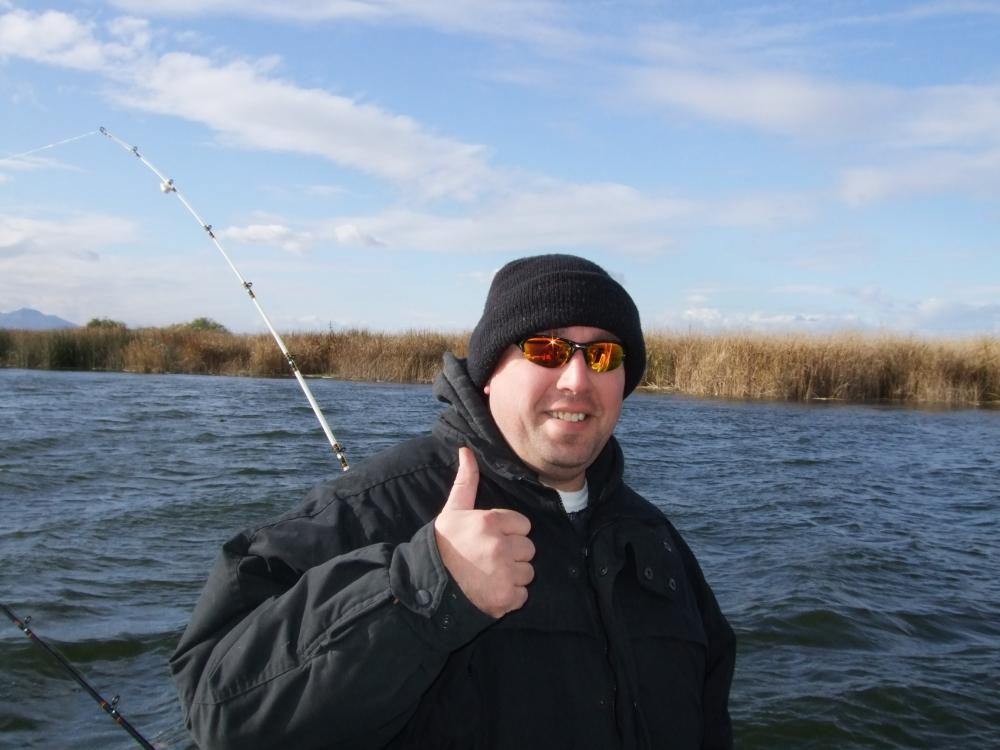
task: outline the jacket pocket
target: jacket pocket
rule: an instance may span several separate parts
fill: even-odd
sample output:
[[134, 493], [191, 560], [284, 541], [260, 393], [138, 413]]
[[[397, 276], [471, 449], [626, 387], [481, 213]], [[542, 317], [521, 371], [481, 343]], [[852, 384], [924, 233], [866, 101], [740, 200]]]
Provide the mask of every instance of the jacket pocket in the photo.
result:
[[647, 526], [639, 529], [632, 528], [619, 546], [625, 563], [617, 580], [615, 593], [616, 611], [627, 629], [631, 653], [631, 666], [635, 687], [636, 709], [642, 731], [652, 747], [699, 748], [702, 736], [702, 704], [707, 662], [707, 636], [683, 559], [667, 527]]
[[707, 646], [707, 639], [697, 605], [697, 601], [686, 572], [683, 560], [671, 535], [665, 526], [642, 526], [629, 529], [617, 539], [620, 552], [625, 558], [625, 565], [619, 578], [616, 596], [633, 638], [661, 637], [679, 639]]

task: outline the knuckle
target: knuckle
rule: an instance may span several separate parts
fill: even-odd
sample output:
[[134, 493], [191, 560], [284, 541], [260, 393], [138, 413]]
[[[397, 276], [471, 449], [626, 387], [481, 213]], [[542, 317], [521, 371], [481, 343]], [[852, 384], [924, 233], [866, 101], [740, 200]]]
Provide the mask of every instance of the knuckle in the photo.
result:
[[480, 518], [484, 528], [491, 530], [496, 528], [500, 523], [503, 515], [496, 509], [489, 509], [481, 512]]

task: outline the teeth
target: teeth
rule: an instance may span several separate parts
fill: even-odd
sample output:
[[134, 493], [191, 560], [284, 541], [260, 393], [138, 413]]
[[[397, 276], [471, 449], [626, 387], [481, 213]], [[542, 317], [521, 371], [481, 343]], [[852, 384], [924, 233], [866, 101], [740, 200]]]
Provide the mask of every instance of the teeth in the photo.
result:
[[572, 422], [576, 422], [583, 421], [586, 417], [586, 415], [582, 413], [557, 411], [559, 412], [552, 412], [553, 417], [560, 420]]

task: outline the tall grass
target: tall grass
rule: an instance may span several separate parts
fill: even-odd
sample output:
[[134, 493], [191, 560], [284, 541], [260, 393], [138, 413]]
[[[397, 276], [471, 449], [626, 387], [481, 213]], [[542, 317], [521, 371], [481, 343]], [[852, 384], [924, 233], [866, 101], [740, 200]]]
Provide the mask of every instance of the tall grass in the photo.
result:
[[[451, 350], [464, 357], [468, 336], [461, 334], [452, 335], [423, 331], [413, 331], [397, 334], [378, 333], [362, 329], [322, 334], [293, 333], [282, 337], [302, 373], [332, 376], [343, 379], [379, 382], [432, 382], [440, 370], [443, 353]], [[275, 343], [268, 335], [247, 337], [252, 344], [251, 368], [254, 375], [279, 376], [288, 374], [290, 368]]]
[[115, 371], [124, 369], [123, 353], [133, 333], [123, 328], [76, 328], [45, 331], [0, 330], [0, 366], [27, 368], [50, 369], [107, 370]]
[[[237, 335], [222, 331], [197, 330], [185, 325], [165, 328], [81, 328], [46, 331], [0, 330], [0, 366], [25, 368], [124, 371], [143, 373], [181, 373], [281, 377], [291, 375], [288, 363], [269, 334]], [[309, 375], [323, 375], [352, 380], [403, 382], [432, 382], [440, 369], [443, 352], [453, 351], [463, 357], [467, 344], [467, 335], [414, 331], [394, 335], [355, 329], [341, 332], [286, 334], [283, 338], [302, 373]]]
[[698, 396], [746, 399], [886, 401], [951, 404], [980, 404], [1000, 401], [1000, 339], [993, 337], [941, 340], [894, 335], [839, 334], [824, 336], [745, 334], [729, 335], [654, 333], [647, 338], [649, 361], [645, 385]]
[[[847, 334], [821, 336], [740, 334], [681, 334], [655, 331], [647, 336], [648, 364], [643, 386], [697, 396], [745, 399], [887, 401], [959, 405], [1000, 403], [1000, 337], [941, 340], [902, 336]], [[236, 335], [216, 330], [196, 330], [187, 325], [159, 329], [83, 328], [54, 331], [0, 330], [0, 367], [126, 371], [146, 373], [188, 373], [282, 377], [290, 374], [287, 362], [269, 335]], [[416, 331], [393, 334], [354, 329], [324, 333], [291, 333], [284, 337], [302, 373], [353, 380], [430, 383], [440, 370], [442, 354], [448, 350], [464, 357], [469, 335]]]

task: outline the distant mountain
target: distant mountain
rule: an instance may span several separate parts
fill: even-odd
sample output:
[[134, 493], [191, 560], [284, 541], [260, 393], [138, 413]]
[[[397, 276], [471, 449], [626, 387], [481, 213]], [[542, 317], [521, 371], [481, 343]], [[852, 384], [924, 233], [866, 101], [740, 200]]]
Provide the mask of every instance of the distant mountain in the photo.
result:
[[44, 314], [36, 310], [28, 308], [23, 308], [9, 313], [0, 313], [0, 328], [38, 330], [68, 328], [79, 327], [75, 324], [57, 316]]

